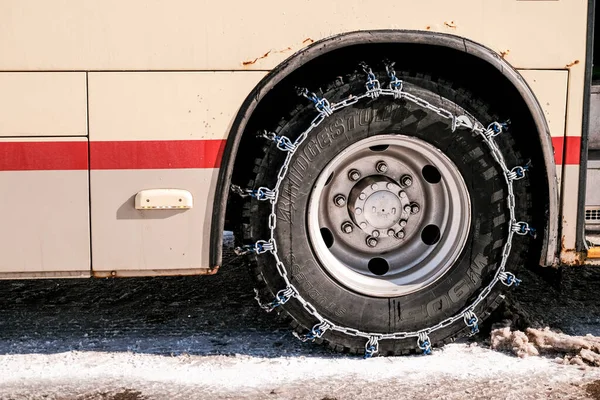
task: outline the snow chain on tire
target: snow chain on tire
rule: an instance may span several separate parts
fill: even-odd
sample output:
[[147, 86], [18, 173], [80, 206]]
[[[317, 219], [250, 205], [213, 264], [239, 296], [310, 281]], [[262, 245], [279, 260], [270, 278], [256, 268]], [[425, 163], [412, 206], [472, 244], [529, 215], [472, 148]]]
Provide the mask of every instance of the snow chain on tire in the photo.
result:
[[[495, 285], [499, 282], [507, 286], [517, 285], [521, 282], [513, 274], [506, 271], [506, 264], [511, 251], [513, 235], [535, 235], [535, 230], [525, 222], [515, 220], [515, 199], [512, 182], [524, 178], [529, 166], [516, 166], [509, 170], [494, 138], [507, 129], [508, 123], [491, 122], [486, 128], [477, 121], [475, 123], [466, 115], [457, 116], [447, 110], [433, 105], [427, 101], [403, 90], [403, 82], [397, 78], [392, 63], [386, 65], [387, 74], [390, 80], [387, 88], [383, 88], [370, 68], [364, 62], [362, 66], [367, 76], [364, 94], [353, 96], [332, 105], [326, 98], [320, 98], [305, 88], [299, 89], [298, 94], [313, 102], [318, 114], [306, 130], [293, 142], [289, 138], [265, 131], [262, 136], [275, 142], [278, 149], [288, 153], [277, 177], [277, 181], [273, 189], [262, 187], [255, 190], [244, 189], [232, 184], [232, 191], [244, 197], [252, 197], [258, 200], [268, 200], [271, 204], [271, 212], [268, 219], [268, 227], [270, 231], [270, 239], [258, 241], [254, 244], [236, 248], [236, 254], [241, 255], [250, 253], [261, 254], [269, 252], [274, 256], [278, 273], [287, 286], [276, 293], [274, 301], [263, 305], [255, 288], [256, 299], [261, 307], [268, 312], [294, 298], [302, 305], [304, 309], [318, 321], [308, 333], [302, 336], [294, 333], [301, 341], [315, 340], [322, 337], [327, 330], [337, 331], [347, 335], [366, 339], [365, 350], [365, 359], [378, 353], [379, 340], [397, 340], [416, 337], [417, 346], [425, 354], [431, 354], [431, 344], [429, 333], [444, 328], [462, 319], [466, 326], [471, 329], [471, 334], [478, 333], [478, 319], [474, 312], [475, 308], [489, 295]], [[365, 332], [336, 324], [321, 315], [312, 304], [307, 301], [290, 281], [285, 266], [278, 255], [275, 231], [277, 220], [275, 211], [279, 195], [279, 188], [286, 174], [293, 155], [296, 149], [308, 136], [312, 130], [337, 111], [354, 104], [366, 98], [376, 99], [380, 96], [391, 96], [395, 99], [404, 99], [424, 108], [434, 112], [444, 118], [452, 120], [452, 133], [459, 129], [467, 129], [478, 134], [489, 149], [492, 156], [502, 170], [508, 189], [507, 205], [510, 213], [507, 240], [503, 247], [501, 263], [490, 283], [483, 289], [472, 303], [457, 314], [444, 320], [433, 326], [418, 331], [387, 333]]]

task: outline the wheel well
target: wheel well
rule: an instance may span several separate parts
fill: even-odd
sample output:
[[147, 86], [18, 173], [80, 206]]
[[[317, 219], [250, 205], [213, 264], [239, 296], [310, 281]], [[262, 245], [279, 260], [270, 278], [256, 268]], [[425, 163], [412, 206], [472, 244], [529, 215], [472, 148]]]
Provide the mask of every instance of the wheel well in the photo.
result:
[[[472, 93], [474, 97], [483, 100], [502, 119], [510, 118], [520, 132], [531, 132], [514, 137], [517, 147], [525, 151], [533, 166], [532, 173], [536, 175], [531, 181], [537, 197], [536, 202], [538, 214], [533, 222], [543, 229], [544, 235], [541, 265], [554, 262], [556, 228], [551, 226], [552, 218], [558, 219], [557, 201], [556, 187], [551, 185], [554, 179], [554, 161], [548, 157], [549, 140], [543, 143], [544, 134], [549, 137], [543, 114], [532, 116], [532, 101], [526, 102], [523, 92], [530, 90], [520, 76], [503, 60], [489, 49], [453, 36], [434, 34], [431, 41], [421, 40], [432, 35], [428, 32], [406, 32], [409, 36], [407, 40], [395, 41], [383, 38], [381, 44], [374, 40], [358, 40], [353, 43], [343, 43], [343, 36], [329, 44], [329, 48], [323, 45], [327, 40], [313, 44], [316, 48], [314, 53], [310, 54], [310, 48], [293, 56], [268, 75], [248, 98], [251, 104], [247, 109], [249, 113], [236, 119], [240, 129], [235, 133], [235, 122], [229, 137], [225, 157], [235, 157], [229, 161], [229, 171], [223, 170], [219, 181], [222, 190], [227, 190], [230, 183], [245, 185], [251, 184], [254, 177], [254, 161], [264, 145], [264, 139], [257, 139], [256, 134], [265, 129], [274, 129], [282, 117], [287, 115], [301, 102], [306, 100], [297, 96], [295, 88], [299, 86], [318, 92], [339, 77], [359, 69], [358, 63], [364, 61], [375, 69], [382, 69], [384, 59], [394, 61], [396, 71], [408, 71], [414, 76], [430, 76], [438, 80], [446, 80]], [[232, 229], [238, 222], [239, 200], [232, 196], [227, 203], [225, 229]], [[482, 49], [489, 52], [488, 58], [494, 58], [498, 66], [473, 54]], [[220, 263], [220, 249], [213, 249], [211, 256], [212, 266]], [[223, 223], [216, 225], [213, 218], [213, 236], [223, 229]], [[506, 68], [520, 80], [520, 85], [515, 85], [515, 78], [509, 79]], [[220, 201], [223, 209], [223, 198], [215, 200], [216, 212]], [[220, 246], [221, 242], [212, 240], [213, 245]], [[244, 149], [234, 154], [234, 148]], [[533, 97], [534, 106], [540, 107]], [[366, 35], [363, 31], [353, 35]]]

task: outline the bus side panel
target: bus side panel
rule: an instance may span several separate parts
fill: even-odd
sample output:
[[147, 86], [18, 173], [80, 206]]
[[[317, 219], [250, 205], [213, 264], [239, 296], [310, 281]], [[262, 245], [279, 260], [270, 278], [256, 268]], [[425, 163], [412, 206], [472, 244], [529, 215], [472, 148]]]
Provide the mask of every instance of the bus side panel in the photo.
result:
[[[106, 72], [102, 73], [89, 73], [90, 143], [93, 272], [102, 277], [107, 271], [119, 276], [129, 275], [194, 273], [198, 268], [209, 268], [209, 240], [214, 194], [222, 155], [229, 126], [243, 100], [263, 76], [265, 72], [206, 72], [202, 73], [158, 72], [123, 73]], [[163, 209], [137, 210], [133, 202], [137, 193], [149, 189], [180, 189], [189, 191], [193, 197], [193, 208], [185, 210]]]
[[102, 0], [2, 0], [0, 7], [0, 69], [27, 70], [201, 70], [271, 69], [297, 50], [319, 39], [348, 31], [384, 29], [427, 30], [454, 34], [474, 40], [504, 55], [511, 64], [521, 68], [562, 68], [578, 59], [580, 69], [585, 59], [586, 0], [555, 1], [479, 0], [426, 0], [400, 3], [392, 0], [370, 0], [368, 6], [357, 0], [331, 1], [308, 0], [302, 1], [260, 0], [250, 1], [228, 0], [214, 1], [180, 0], [176, 2], [164, 0]]
[[36, 138], [0, 139], [0, 209], [2, 213], [2, 223], [0, 227], [0, 278], [61, 276], [66, 277], [84, 277], [90, 275], [89, 198], [88, 177], [88, 146], [86, 138]]
[[[95, 273], [102, 271], [115, 272], [122, 276], [121, 271], [128, 270], [138, 271], [153, 270], [152, 276], [160, 274], [159, 270], [190, 270], [200, 268], [208, 268], [209, 246], [208, 228], [213, 204], [208, 200], [213, 198], [218, 174], [218, 170], [213, 168], [186, 168], [177, 170], [166, 169], [93, 170], [91, 174], [92, 190], [92, 229], [93, 269]], [[192, 194], [194, 201], [193, 208], [185, 210], [136, 210], [134, 206], [135, 194], [143, 189], [170, 188], [187, 190]], [[158, 158], [177, 158], [179, 152], [166, 150], [154, 155]], [[98, 166], [98, 157], [93, 157], [96, 153], [92, 150], [92, 166]], [[217, 161], [218, 153], [213, 153], [211, 157], [213, 161]], [[134, 275], [145, 275], [139, 272]]]
[[566, 70], [519, 70], [522, 75], [534, 92], [546, 117], [552, 138], [555, 154], [556, 171], [559, 184], [560, 195], [562, 204], [562, 230], [560, 259], [562, 263], [569, 264], [574, 263], [575, 252], [578, 191], [579, 185], [579, 151], [581, 143], [581, 129], [577, 130], [571, 125], [571, 130], [568, 130], [567, 119], [581, 121], [580, 117], [567, 115], [568, 107], [567, 98], [571, 99], [580, 97], [578, 92], [574, 92], [567, 96], [573, 85], [568, 84], [570, 79], [575, 79], [574, 74]]
[[85, 72], [0, 72], [0, 137], [47, 136], [87, 136], [86, 77]]

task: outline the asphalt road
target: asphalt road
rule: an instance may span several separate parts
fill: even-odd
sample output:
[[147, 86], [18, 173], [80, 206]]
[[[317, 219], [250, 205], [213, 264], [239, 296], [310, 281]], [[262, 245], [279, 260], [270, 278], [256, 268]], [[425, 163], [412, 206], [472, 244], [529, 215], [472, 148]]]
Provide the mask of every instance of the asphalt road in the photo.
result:
[[304, 346], [289, 335], [287, 325], [277, 320], [274, 315], [262, 312], [255, 303], [252, 283], [241, 259], [234, 256], [230, 245], [232, 237], [228, 234], [224, 265], [216, 276], [67, 280], [7, 281], [0, 285], [0, 354], [59, 353], [72, 350], [117, 352], [124, 351], [151, 354], [193, 354], [197, 355], [246, 354], [254, 356], [270, 356], [275, 348], [277, 354], [329, 354], [318, 346]]

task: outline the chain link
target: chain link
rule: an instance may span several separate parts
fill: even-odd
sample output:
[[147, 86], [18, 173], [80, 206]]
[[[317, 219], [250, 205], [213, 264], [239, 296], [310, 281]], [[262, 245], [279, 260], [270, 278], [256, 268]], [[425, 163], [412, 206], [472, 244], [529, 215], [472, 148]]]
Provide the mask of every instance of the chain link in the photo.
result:
[[262, 254], [268, 251], [276, 251], [275, 242], [274, 240], [264, 241], [266, 240], [258, 240], [255, 244], [251, 245], [246, 245], [234, 248], [234, 252], [239, 256], [246, 255], [251, 253], [258, 254]]
[[536, 234], [536, 230], [534, 228], [530, 227], [528, 223], [521, 221], [519, 222], [513, 223], [512, 227], [513, 231], [514, 232], [519, 235], [526, 235], [528, 234], [534, 237], [535, 237]]
[[526, 171], [528, 170], [526, 166], [517, 166], [510, 170], [508, 174], [508, 178], [511, 180], [519, 180], [524, 178], [525, 176]]
[[[401, 95], [403, 87], [403, 82], [397, 78], [395, 70], [393, 68], [395, 64], [394, 62], [388, 62], [385, 62], [385, 66], [386, 72], [390, 80], [389, 85], [389, 89]], [[401, 98], [399, 97], [393, 96], [396, 98]]]
[[471, 328], [470, 335], [472, 336], [478, 333], [479, 331], [478, 323], [478, 319], [474, 312], [471, 310], [469, 310], [464, 313], [463, 319], [467, 327]]
[[260, 187], [256, 190], [250, 189], [243, 189], [237, 185], [231, 185], [231, 191], [239, 195], [244, 198], [246, 197], [250, 197], [254, 198], [258, 200], [270, 200], [275, 198], [275, 193], [269, 189], [265, 187]]
[[321, 115], [322, 113], [325, 117], [329, 116], [333, 114], [330, 103], [327, 99], [323, 98], [319, 98], [314, 92], [309, 92], [307, 88], [299, 88], [299, 94], [305, 97], [309, 100], [314, 103], [315, 107]]
[[419, 331], [421, 332], [417, 332], [417, 344], [418, 348], [422, 350], [423, 354], [427, 355], [431, 354], [431, 341], [429, 337], [429, 335], [427, 331]]
[[364, 71], [367, 75], [367, 80], [365, 86], [367, 90], [366, 92], [370, 98], [374, 99], [378, 98], [381, 93], [381, 86], [375, 75], [372, 70], [364, 61], [361, 65]]
[[285, 136], [279, 136], [272, 132], [269, 132], [265, 130], [261, 136], [276, 143], [277, 148], [283, 151], [294, 152], [295, 150], [295, 146], [289, 138]]
[[315, 325], [314, 325], [312, 329], [308, 333], [304, 335], [300, 335], [294, 330], [293, 335], [303, 342], [311, 341], [313, 342], [317, 339], [322, 337], [325, 332], [331, 327], [327, 322], [321, 322]]
[[379, 336], [375, 335], [374, 336], [370, 336], [366, 344], [365, 345], [365, 353], [364, 358], [370, 358], [379, 352]]
[[255, 289], [255, 294], [256, 294], [255, 298], [262, 309], [268, 312], [272, 312], [276, 308], [286, 303], [291, 298], [297, 295], [297, 293], [293, 287], [289, 287], [280, 290], [276, 295], [274, 300], [268, 304], [264, 304], [261, 302], [258, 290]]
[[[269, 139], [276, 141], [280, 149], [288, 153], [279, 171], [277, 181], [272, 196], [268, 198], [271, 204], [269, 219], [270, 238], [268, 242], [259, 241], [251, 251], [259, 254], [270, 251], [275, 258], [277, 269], [286, 286], [276, 294], [274, 302], [263, 305], [257, 295], [260, 307], [268, 311], [284, 304], [293, 297], [302, 305], [304, 309], [319, 322], [304, 336], [296, 335], [303, 341], [313, 340], [321, 337], [328, 330], [336, 331], [350, 336], [366, 338], [365, 357], [370, 357], [378, 352], [379, 341], [403, 339], [413, 337], [417, 338], [417, 345], [426, 355], [431, 353], [431, 341], [428, 334], [449, 326], [462, 319], [471, 330], [472, 335], [478, 331], [478, 319], [473, 310], [490, 294], [494, 286], [499, 282], [507, 286], [517, 285], [521, 282], [513, 274], [504, 270], [510, 253], [514, 233], [524, 235], [536, 231], [524, 222], [516, 222], [513, 181], [521, 179], [529, 166], [508, 169], [501, 151], [493, 139], [507, 129], [510, 122], [492, 122], [486, 128], [466, 115], [455, 115], [450, 111], [432, 104], [427, 101], [404, 90], [403, 82], [397, 78], [392, 64], [386, 65], [386, 71], [390, 79], [389, 88], [383, 88], [369, 67], [364, 63], [362, 67], [367, 75], [366, 92], [358, 96], [352, 95], [346, 99], [333, 104], [305, 88], [298, 89], [298, 94], [308, 99], [314, 104], [318, 114], [312, 121], [309, 127], [292, 143], [285, 142], [285, 146], [280, 147], [278, 141], [282, 139], [274, 134], [267, 134]], [[492, 156], [502, 169], [508, 189], [507, 203], [510, 217], [508, 233], [500, 264], [492, 280], [479, 293], [476, 299], [467, 307], [457, 314], [444, 320], [429, 328], [420, 331], [385, 333], [365, 332], [355, 329], [338, 325], [320, 315], [316, 308], [302, 297], [289, 279], [286, 269], [278, 254], [275, 240], [276, 216], [275, 211], [279, 196], [279, 187], [285, 177], [295, 151], [307, 138], [308, 134], [336, 111], [352, 105], [365, 98], [375, 99], [381, 96], [390, 96], [396, 99], [404, 99], [432, 112], [452, 122], [452, 131], [461, 128], [465, 128], [479, 135], [489, 149]], [[260, 251], [256, 246], [261, 242]]]
[[518, 287], [521, 282], [521, 280], [517, 278], [516, 277], [515, 275], [509, 272], [504, 272], [504, 271], [500, 274], [499, 278], [501, 282], [502, 283], [507, 286], [512, 286], [513, 284]]

